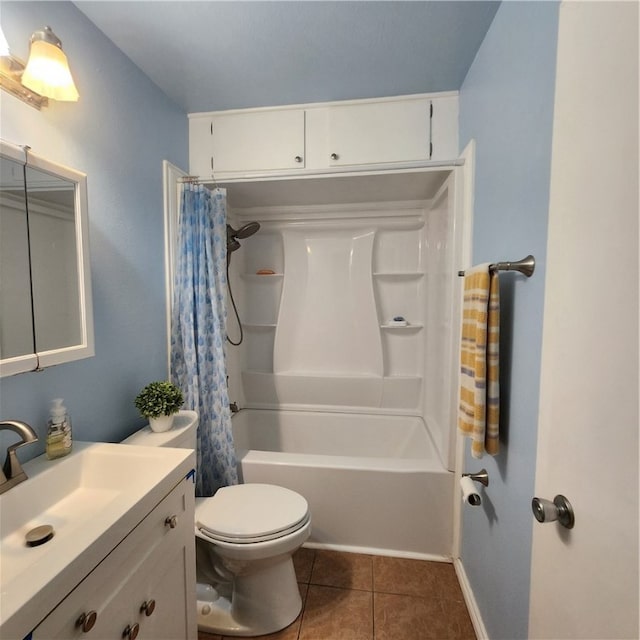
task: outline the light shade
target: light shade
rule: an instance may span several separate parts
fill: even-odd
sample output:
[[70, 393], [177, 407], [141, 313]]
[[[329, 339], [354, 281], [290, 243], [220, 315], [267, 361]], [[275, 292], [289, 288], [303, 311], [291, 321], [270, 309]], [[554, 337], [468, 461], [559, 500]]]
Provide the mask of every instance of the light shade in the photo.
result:
[[10, 54], [9, 46], [5, 36], [0, 25], [0, 57], [9, 56]]
[[22, 76], [22, 84], [29, 89], [45, 97], [59, 101], [78, 101], [79, 95], [69, 69], [67, 58], [62, 49], [60, 41], [48, 26], [41, 31], [36, 32], [31, 36], [30, 52], [26, 67]]

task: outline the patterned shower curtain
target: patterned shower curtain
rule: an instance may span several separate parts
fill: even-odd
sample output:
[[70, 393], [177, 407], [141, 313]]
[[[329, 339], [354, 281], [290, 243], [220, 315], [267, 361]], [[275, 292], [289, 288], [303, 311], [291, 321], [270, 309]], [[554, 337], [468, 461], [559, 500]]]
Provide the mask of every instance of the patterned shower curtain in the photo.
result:
[[219, 487], [238, 483], [235, 452], [232, 437], [224, 346], [226, 331], [226, 190], [217, 189], [212, 192], [202, 185], [182, 184], [178, 238], [177, 263], [175, 268], [171, 331], [171, 370], [173, 382], [182, 389], [185, 399], [185, 408], [195, 410], [199, 413], [196, 496], [212, 496]]

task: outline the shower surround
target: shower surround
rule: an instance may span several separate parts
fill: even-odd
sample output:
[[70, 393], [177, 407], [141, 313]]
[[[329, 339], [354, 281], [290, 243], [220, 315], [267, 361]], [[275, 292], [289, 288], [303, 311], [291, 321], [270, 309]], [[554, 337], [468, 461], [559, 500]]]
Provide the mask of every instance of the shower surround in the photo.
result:
[[[237, 442], [245, 481], [274, 482], [308, 495], [314, 514], [315, 543], [326, 547], [442, 558], [451, 556], [454, 491], [453, 478], [457, 368], [454, 355], [457, 351], [460, 286], [456, 271], [462, 262], [462, 184], [464, 166], [415, 169], [406, 185], [407, 173], [396, 172], [396, 186], [385, 193], [384, 184], [390, 173], [319, 178], [290, 184], [305, 196], [296, 204], [276, 205], [267, 198], [264, 206], [241, 206], [251, 201], [241, 185], [227, 184], [234, 227], [256, 219], [262, 227], [233, 257], [230, 274], [246, 338], [238, 349], [228, 349], [231, 395], [244, 408], [265, 410], [238, 416], [244, 433]], [[407, 454], [396, 455], [409, 423], [421, 442], [407, 465]], [[392, 529], [413, 531], [409, 541], [391, 531], [377, 541], [364, 530], [389, 529], [389, 517], [395, 521]], [[325, 491], [339, 477], [351, 502], [338, 504], [335, 491]], [[291, 448], [293, 443], [332, 443], [327, 456], [305, 444]], [[374, 506], [364, 528], [356, 524], [366, 502]], [[392, 508], [394, 500], [412, 505], [399, 516]], [[279, 180], [269, 193], [286, 193], [287, 180]], [[363, 531], [361, 538], [345, 535], [347, 531]], [[368, 456], [369, 444], [379, 442], [374, 454]], [[283, 470], [289, 463], [295, 471], [288, 476]]]

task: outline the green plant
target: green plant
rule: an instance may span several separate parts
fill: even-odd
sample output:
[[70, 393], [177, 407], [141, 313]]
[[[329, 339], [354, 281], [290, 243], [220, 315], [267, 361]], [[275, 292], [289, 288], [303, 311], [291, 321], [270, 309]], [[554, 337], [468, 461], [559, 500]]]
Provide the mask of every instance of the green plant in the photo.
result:
[[143, 417], [150, 418], [156, 418], [163, 415], [171, 415], [177, 412], [181, 407], [184, 401], [182, 392], [177, 386], [170, 382], [166, 381], [156, 381], [145, 386], [135, 399], [135, 406]]

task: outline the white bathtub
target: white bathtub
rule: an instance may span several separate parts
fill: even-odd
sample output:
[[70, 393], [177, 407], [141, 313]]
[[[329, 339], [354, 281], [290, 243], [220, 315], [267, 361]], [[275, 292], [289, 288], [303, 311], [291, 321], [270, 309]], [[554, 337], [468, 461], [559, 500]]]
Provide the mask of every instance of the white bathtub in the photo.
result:
[[312, 514], [312, 532], [308, 546], [366, 553], [435, 559], [451, 558], [452, 547], [453, 474], [443, 468], [424, 422], [417, 417], [244, 409], [233, 416], [233, 431], [241, 479], [245, 482], [263, 482], [277, 484], [299, 492], [308, 500]]

